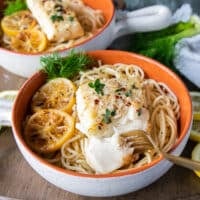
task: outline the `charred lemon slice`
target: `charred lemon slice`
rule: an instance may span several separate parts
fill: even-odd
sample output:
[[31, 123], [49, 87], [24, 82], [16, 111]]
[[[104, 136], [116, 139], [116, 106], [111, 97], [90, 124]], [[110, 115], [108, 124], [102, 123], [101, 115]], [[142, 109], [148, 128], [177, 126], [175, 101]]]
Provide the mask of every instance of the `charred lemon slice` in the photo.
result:
[[48, 153], [53, 152], [59, 149], [66, 140], [67, 140], [73, 135], [74, 131], [74, 118], [65, 112], [59, 110], [53, 109], [45, 109], [37, 112], [30, 116], [27, 120], [25, 124], [24, 134], [27, 144], [35, 151], [41, 153]]
[[30, 29], [37, 25], [37, 22], [33, 17], [30, 11], [26, 10], [22, 11], [20, 11], [8, 16], [6, 16], [2, 19], [1, 24], [2, 29], [4, 33], [8, 36], [15, 36], [20, 32], [27, 29]]
[[11, 37], [11, 49], [17, 52], [28, 53], [38, 53], [44, 51], [47, 45], [47, 40], [46, 36], [41, 30], [37, 29], [29, 29], [19, 32], [15, 37]]
[[70, 113], [75, 102], [75, 96], [76, 88], [74, 84], [69, 79], [63, 78], [58, 78], [51, 80], [45, 84], [38, 90], [34, 96], [33, 96], [31, 105], [33, 113], [41, 109], [47, 109], [51, 108], [61, 110]]

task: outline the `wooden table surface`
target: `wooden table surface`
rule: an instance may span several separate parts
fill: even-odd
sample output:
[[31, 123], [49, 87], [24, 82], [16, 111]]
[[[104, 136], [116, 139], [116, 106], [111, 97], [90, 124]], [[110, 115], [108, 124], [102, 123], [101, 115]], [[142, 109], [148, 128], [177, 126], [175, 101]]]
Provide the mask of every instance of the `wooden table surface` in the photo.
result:
[[[70, 200], [84, 200], [89, 199], [99, 200], [103, 199], [112, 200], [157, 200], [196, 200], [200, 199], [200, 179], [195, 175], [193, 171], [177, 166], [173, 166], [164, 176], [149, 186], [136, 192], [128, 194], [124, 196], [105, 198], [97, 198], [80, 196], [60, 189], [49, 183], [37, 174], [29, 165], [22, 156], [14, 142], [11, 129], [7, 129], [0, 137], [0, 200], [5, 196], [25, 200]], [[16, 89], [20, 87], [25, 80], [8, 72], [1, 68], [0, 69], [0, 90], [11, 89]], [[189, 141], [182, 155], [190, 158], [190, 156], [192, 149], [195, 144]], [[190, 90], [199, 90], [190, 83], [186, 81]]]

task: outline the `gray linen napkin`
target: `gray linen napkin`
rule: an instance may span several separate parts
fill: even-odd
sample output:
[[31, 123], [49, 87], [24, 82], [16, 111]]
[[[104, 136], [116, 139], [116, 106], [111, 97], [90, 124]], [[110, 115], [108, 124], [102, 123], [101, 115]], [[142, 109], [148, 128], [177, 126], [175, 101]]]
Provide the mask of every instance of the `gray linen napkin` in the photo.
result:
[[[175, 48], [177, 53], [173, 61], [175, 66], [182, 75], [183, 75], [189, 80], [197, 86], [200, 87], [200, 35], [197, 35], [189, 38], [185, 38], [181, 40], [177, 43]], [[175, 23], [181, 21], [187, 21], [192, 14], [192, 9], [190, 5], [188, 4], [184, 4], [181, 8], [176, 11], [172, 18], [173, 23]]]
[[197, 86], [200, 87], [200, 35], [199, 35], [189, 38], [182, 39], [176, 46], [177, 52], [178, 52], [174, 60], [174, 64], [176, 67], [180, 72], [182, 74], [193, 83]]

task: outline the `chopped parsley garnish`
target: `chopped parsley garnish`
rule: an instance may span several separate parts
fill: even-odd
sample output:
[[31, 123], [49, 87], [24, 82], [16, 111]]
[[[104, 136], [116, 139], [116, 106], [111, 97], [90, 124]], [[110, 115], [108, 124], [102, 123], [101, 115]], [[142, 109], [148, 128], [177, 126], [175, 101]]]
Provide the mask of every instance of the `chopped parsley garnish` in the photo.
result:
[[58, 21], [63, 21], [64, 19], [62, 15], [55, 14], [51, 16], [51, 19], [53, 22]]
[[71, 23], [74, 19], [74, 17], [70, 16], [69, 15], [69, 19], [68, 17], [69, 21], [71, 21]]
[[142, 113], [142, 109], [140, 108], [136, 110], [138, 116], [140, 116]]
[[111, 118], [116, 115], [116, 110], [109, 111], [111, 110], [107, 109], [106, 110], [104, 115], [103, 113], [103, 122], [107, 124], [111, 123], [112, 122]]
[[[132, 91], [130, 90], [126, 91], [126, 88], [122, 87], [123, 88], [119, 88], [114, 91], [120, 95], [122, 91], [124, 95], [125, 94], [126, 97], [130, 97], [132, 95]], [[124, 94], [124, 92], [125, 92], [125, 93]]]
[[130, 90], [126, 92], [125, 95], [126, 97], [130, 97], [132, 95], [132, 91]]
[[121, 87], [123, 88], [119, 88], [114, 91], [117, 92], [125, 91], [125, 88]]
[[104, 95], [103, 89], [105, 86], [105, 84], [101, 83], [99, 79], [96, 79], [94, 83], [92, 82], [88, 83], [88, 86], [94, 89], [98, 95], [99, 94]]

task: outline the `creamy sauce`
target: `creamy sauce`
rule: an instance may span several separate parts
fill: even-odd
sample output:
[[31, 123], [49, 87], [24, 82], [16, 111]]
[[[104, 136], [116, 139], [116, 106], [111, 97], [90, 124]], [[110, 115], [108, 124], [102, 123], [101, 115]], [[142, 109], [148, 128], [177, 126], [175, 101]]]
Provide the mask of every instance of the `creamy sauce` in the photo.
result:
[[73, 39], [80, 37], [84, 35], [84, 31], [79, 22], [74, 12], [68, 8], [66, 4], [64, 4], [64, 2], [57, 0], [52, 1], [34, 0], [27, 0], [27, 5], [36, 19], [40, 25], [40, 26], [43, 31], [47, 36], [47, 38], [51, 41], [63, 42], [68, 40]]

